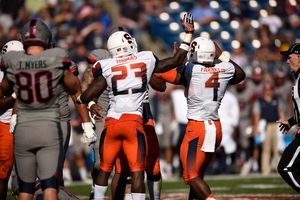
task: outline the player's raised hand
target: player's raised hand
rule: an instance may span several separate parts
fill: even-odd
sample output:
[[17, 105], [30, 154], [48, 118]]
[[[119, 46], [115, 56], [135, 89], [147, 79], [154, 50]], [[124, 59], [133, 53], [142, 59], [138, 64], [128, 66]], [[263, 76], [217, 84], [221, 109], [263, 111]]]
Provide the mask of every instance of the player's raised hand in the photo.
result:
[[192, 14], [188, 13], [184, 14], [184, 15], [183, 19], [180, 19], [182, 25], [186, 33], [193, 34], [195, 30], [194, 27], [194, 16]]

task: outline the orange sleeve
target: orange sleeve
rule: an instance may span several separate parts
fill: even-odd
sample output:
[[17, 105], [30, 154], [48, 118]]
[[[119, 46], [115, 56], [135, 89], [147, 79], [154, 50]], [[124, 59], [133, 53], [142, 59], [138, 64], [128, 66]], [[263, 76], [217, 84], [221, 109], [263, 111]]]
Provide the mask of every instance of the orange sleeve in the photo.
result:
[[171, 70], [163, 73], [155, 73], [155, 75], [156, 77], [171, 83], [174, 83], [175, 80], [177, 75], [177, 71], [175, 70]]

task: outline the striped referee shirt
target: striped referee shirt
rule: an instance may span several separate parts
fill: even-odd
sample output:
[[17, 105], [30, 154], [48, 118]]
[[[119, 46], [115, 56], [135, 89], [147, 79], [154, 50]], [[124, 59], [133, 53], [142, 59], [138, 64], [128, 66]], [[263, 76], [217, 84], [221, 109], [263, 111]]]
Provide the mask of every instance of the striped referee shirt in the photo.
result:
[[298, 125], [300, 125], [300, 109], [299, 111], [300, 107], [300, 82], [299, 84], [300, 78], [300, 70], [299, 68], [295, 74], [295, 78], [296, 80], [294, 86], [292, 88], [292, 98], [295, 115], [295, 118], [297, 122]]

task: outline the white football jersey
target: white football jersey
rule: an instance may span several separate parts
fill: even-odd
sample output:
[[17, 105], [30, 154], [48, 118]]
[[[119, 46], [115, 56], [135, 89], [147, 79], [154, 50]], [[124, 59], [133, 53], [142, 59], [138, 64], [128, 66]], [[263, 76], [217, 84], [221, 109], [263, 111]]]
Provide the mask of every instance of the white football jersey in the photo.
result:
[[185, 65], [177, 69], [180, 74], [186, 78], [187, 84], [185, 91], [185, 96], [187, 99], [188, 109], [187, 114], [187, 118], [193, 120], [199, 121], [212, 120], [219, 120], [218, 109], [220, 105], [228, 84], [234, 75], [235, 69], [233, 65], [229, 62], [223, 62], [215, 65], [211, 67], [206, 67], [202, 65], [198, 64], [194, 64], [187, 62]]
[[156, 58], [151, 51], [143, 51], [128, 57], [122, 58], [113, 58], [97, 61], [93, 66], [93, 72], [95, 77], [102, 75], [106, 80], [107, 84], [107, 88], [109, 95], [109, 107], [107, 117], [112, 117], [116, 119], [120, 118], [122, 114], [134, 114], [138, 115], [142, 117], [143, 109], [143, 101], [147, 92], [147, 87], [152, 75], [154, 69], [156, 64]]

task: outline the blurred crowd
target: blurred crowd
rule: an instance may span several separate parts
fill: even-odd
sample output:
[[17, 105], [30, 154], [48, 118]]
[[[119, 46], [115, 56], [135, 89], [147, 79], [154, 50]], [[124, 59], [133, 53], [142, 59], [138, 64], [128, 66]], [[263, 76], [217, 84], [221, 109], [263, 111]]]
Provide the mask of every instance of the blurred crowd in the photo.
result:
[[[249, 1], [235, 0], [229, 0], [227, 10], [231, 21], [236, 21], [240, 24], [240, 28], [232, 30], [231, 41], [236, 40], [240, 44], [230, 49], [229, 53], [231, 58], [245, 70], [247, 77], [242, 83], [229, 87], [220, 109], [220, 113], [223, 131], [223, 141], [207, 173], [214, 174], [240, 173], [244, 175], [257, 172], [268, 174], [275, 170], [280, 155], [295, 133], [294, 128], [286, 135], [282, 135], [275, 126], [270, 136], [268, 126], [274, 124], [279, 118], [289, 119], [293, 113], [290, 93], [294, 78], [291, 74], [285, 61], [279, 52], [288, 49], [290, 45], [298, 41], [300, 37], [300, 5], [293, 1], [276, 0], [276, 7], [266, 6], [266, 13], [250, 10]], [[140, 51], [148, 47], [147, 43], [151, 43], [158, 38], [151, 34], [155, 23], [152, 19], [169, 10], [170, 1], [164, 0], [116, 0], [112, 1], [90, 0], [2, 0], [0, 4], [0, 48], [8, 41], [20, 38], [19, 31], [28, 20], [34, 18], [41, 19], [50, 27], [57, 46], [69, 51], [71, 58], [78, 66], [81, 77], [87, 65], [86, 57], [91, 50], [106, 48], [107, 35], [112, 27], [121, 26], [127, 29], [139, 44]], [[186, 115], [186, 105], [183, 88], [169, 85], [167, 90], [163, 93], [152, 91], [150, 95], [152, 109], [161, 151], [161, 160], [162, 174], [164, 178], [181, 176], [182, 171], [178, 153], [187, 122]], [[73, 138], [70, 144], [70, 149], [65, 166], [64, 174], [67, 180], [87, 180], [93, 163], [93, 151], [78, 139], [82, 133], [81, 122], [75, 109], [71, 107], [72, 113]], [[201, 27], [217, 21], [223, 26], [223, 20], [220, 16], [221, 10], [216, 10], [210, 7], [209, 1], [202, 0], [198, 1], [186, 0], [176, 2], [183, 6], [195, 16], [195, 20]], [[270, 112], [264, 113], [259, 105], [267, 98], [273, 99]], [[226, 45], [216, 32], [211, 31], [210, 37], [222, 46]], [[253, 19], [257, 20], [260, 25], [256, 28], [250, 25]], [[147, 49], [152, 51], [162, 60], [162, 56], [153, 49]], [[268, 1], [257, 1], [260, 6]], [[142, 33], [148, 35], [147, 40], [141, 36]], [[255, 46], [254, 41], [258, 41], [259, 46]], [[79, 169], [73, 173], [72, 168]]]

